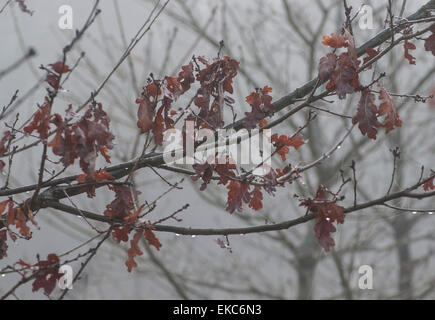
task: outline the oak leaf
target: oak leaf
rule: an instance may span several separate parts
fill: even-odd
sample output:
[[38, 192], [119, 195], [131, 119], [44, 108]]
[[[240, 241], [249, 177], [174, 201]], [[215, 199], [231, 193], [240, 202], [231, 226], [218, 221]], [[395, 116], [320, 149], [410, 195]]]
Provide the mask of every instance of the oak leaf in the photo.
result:
[[251, 199], [251, 196], [249, 192], [249, 184], [246, 184], [233, 180], [227, 185], [228, 193], [227, 206], [226, 210], [232, 213], [236, 210], [241, 211], [242, 209], [242, 202], [249, 203]]
[[277, 149], [277, 153], [281, 156], [282, 161], [286, 161], [286, 154], [290, 151], [288, 147], [293, 146], [296, 150], [305, 143], [303, 140], [301, 135], [299, 134], [291, 138], [285, 135], [280, 135], [278, 138], [278, 134], [274, 134], [271, 136], [271, 140], [275, 145]]
[[430, 176], [427, 178], [433, 177], [433, 178], [424, 183], [423, 187], [424, 189], [424, 191], [434, 190], [435, 188], [434, 182], [435, 176], [435, 172], [432, 172]]
[[249, 203], [249, 207], [256, 211], [262, 209], [263, 207], [262, 203], [263, 197], [261, 190], [262, 189], [258, 186], [255, 186], [252, 192], [251, 193], [251, 199]]
[[129, 238], [129, 233], [130, 233], [132, 229], [131, 226], [127, 225], [126, 225], [119, 227], [115, 227], [112, 233], [112, 237], [119, 243], [122, 241], [123, 242], [128, 242]]
[[360, 86], [358, 74], [357, 70], [358, 66], [356, 62], [349, 53], [342, 53], [338, 58], [335, 68], [331, 74], [330, 81], [327, 86], [328, 89], [334, 86], [340, 100], [346, 98], [346, 94], [351, 94], [358, 90]]
[[215, 164], [211, 164], [207, 162], [206, 162], [202, 164], [196, 163], [192, 165], [192, 166], [195, 171], [195, 175], [192, 175], [191, 178], [193, 181], [197, 181], [200, 177], [201, 178], [203, 182], [200, 188], [201, 191], [205, 190], [207, 186], [210, 182], [213, 176], [213, 173], [216, 166]]
[[195, 79], [193, 72], [193, 64], [191, 61], [189, 64], [181, 67], [182, 71], [179, 72], [178, 77], [178, 81], [180, 84], [182, 88], [182, 94], [190, 89], [192, 83], [194, 83]]
[[48, 133], [50, 126], [49, 122], [51, 116], [50, 111], [51, 113], [51, 106], [50, 102], [47, 97], [44, 103], [35, 113], [32, 120], [30, 124], [23, 128], [26, 134], [30, 134], [34, 131], [38, 132], [41, 139], [45, 139], [48, 137]]
[[415, 57], [411, 55], [409, 51], [411, 50], [415, 50], [416, 48], [416, 46], [412, 43], [407, 40], [405, 40], [404, 43], [404, 57], [410, 62], [408, 63], [414, 65], [416, 64]]
[[145, 238], [148, 242], [148, 244], [154, 246], [159, 251], [162, 246], [162, 245], [159, 240], [155, 235], [151, 228], [150, 227], [145, 229]]
[[308, 199], [301, 202], [300, 206], [306, 206], [311, 213], [316, 217], [316, 223], [314, 229], [316, 237], [320, 245], [325, 251], [329, 251], [335, 244], [334, 240], [330, 235], [337, 230], [333, 224], [334, 222], [344, 224], [344, 208], [336, 204], [334, 200], [327, 200], [327, 189], [321, 185], [318, 189], [315, 199]]
[[382, 85], [381, 87], [379, 97], [379, 99], [383, 101], [379, 107], [378, 114], [381, 116], [386, 115], [383, 125], [386, 130], [386, 134], [392, 130], [396, 127], [400, 127], [402, 123], [395, 109], [394, 102], [391, 97]]
[[268, 116], [272, 115], [275, 109], [274, 105], [272, 103], [272, 96], [269, 95], [272, 91], [272, 88], [268, 86], [265, 86], [261, 89], [257, 89], [246, 97], [246, 101], [251, 107], [251, 112], [245, 112], [246, 118], [244, 123], [247, 130], [252, 129], [256, 127], [258, 123]]
[[358, 104], [357, 112], [352, 119], [352, 123], [354, 124], [358, 123], [358, 126], [362, 134], [367, 136], [372, 139], [376, 139], [377, 132], [377, 128], [381, 126], [377, 118], [378, 109], [374, 102], [375, 98], [373, 93], [366, 89], [361, 92], [361, 97]]
[[332, 33], [331, 36], [323, 36], [323, 39], [322, 44], [329, 46], [333, 48], [341, 48], [349, 46], [345, 38], [341, 35], [339, 35]]
[[335, 69], [337, 58], [336, 54], [332, 53], [328, 53], [326, 56], [321, 58], [319, 62], [318, 69], [318, 76], [321, 81], [323, 81], [329, 78], [333, 70]]
[[133, 259], [137, 256], [141, 256], [143, 253], [140, 249], [138, 245], [138, 243], [141, 238], [143, 234], [143, 230], [137, 230], [133, 237], [133, 238], [130, 242], [130, 247], [127, 252], [128, 254], [128, 258], [125, 263], [128, 269], [128, 272], [131, 272], [133, 268], [137, 267], [137, 262]]
[[104, 211], [104, 215], [111, 218], [122, 219], [130, 215], [130, 213], [135, 207], [135, 203], [140, 192], [132, 187], [125, 185], [113, 185], [108, 188], [115, 192], [115, 199], [111, 203], [106, 206], [106, 210]]
[[56, 254], [50, 254], [47, 256], [47, 260], [42, 260], [37, 263], [33, 266], [37, 268], [34, 268], [33, 275], [35, 275], [35, 280], [32, 285], [33, 292], [43, 289], [45, 294], [48, 295], [53, 291], [56, 285], [58, 280], [62, 277], [63, 274], [59, 273], [59, 266], [60, 260]]

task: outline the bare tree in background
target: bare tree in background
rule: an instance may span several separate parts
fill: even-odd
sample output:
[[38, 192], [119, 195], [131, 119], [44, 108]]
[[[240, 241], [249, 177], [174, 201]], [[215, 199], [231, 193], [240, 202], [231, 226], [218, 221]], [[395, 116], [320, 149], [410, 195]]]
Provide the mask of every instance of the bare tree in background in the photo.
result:
[[[13, 251], [10, 242], [31, 240], [30, 225], [43, 221], [79, 240], [69, 251], [38, 257], [38, 261], [16, 260], [2, 267], [2, 273], [17, 280], [9, 289], [1, 288], [2, 298], [20, 297], [19, 288], [27, 283], [51, 296], [62, 264], [73, 264], [78, 289], [61, 291], [58, 297], [81, 297], [95, 270], [87, 272], [88, 262], [106, 266], [108, 260], [125, 261], [129, 276], [162, 289], [161, 296], [171, 298], [350, 299], [373, 298], [420, 299], [433, 297], [435, 275], [430, 271], [434, 264], [432, 231], [433, 162], [433, 110], [427, 107], [433, 71], [434, 1], [368, 3], [374, 8], [376, 32], [358, 29], [361, 5], [358, 1], [311, 1], [308, 13], [301, 2], [284, 0], [279, 3], [212, 1], [147, 2], [152, 10], [133, 37], [126, 33], [121, 2], [112, 1], [119, 36], [109, 35], [101, 21], [97, 0], [87, 20], [63, 49], [60, 61], [40, 66], [41, 79], [33, 90], [47, 89], [43, 102], [32, 101], [34, 113], [26, 118], [20, 111], [27, 96], [14, 93], [0, 115], [5, 127], [0, 146], [4, 185], [1, 191], [1, 257]], [[256, 176], [251, 169], [230, 165], [166, 165], [161, 147], [165, 129], [182, 128], [185, 120], [195, 120], [196, 128], [269, 129], [275, 133], [271, 175]], [[34, 149], [38, 150], [31, 165], [36, 175], [32, 181], [24, 181], [14, 163]], [[111, 67], [110, 71], [96, 68], [97, 62], [82, 45], [82, 37], [92, 38]], [[359, 266], [368, 264], [375, 270], [374, 290], [362, 290], [357, 286]], [[0, 71], [3, 79], [24, 63], [44, 62], [28, 47], [21, 58]], [[123, 266], [122, 261], [105, 270], [115, 284]], [[213, 220], [201, 218], [204, 205], [214, 213]], [[135, 298], [151, 298], [139, 288], [133, 292]], [[18, 1], [21, 15], [32, 11]], [[68, 81], [75, 81], [72, 92], [65, 94]], [[113, 55], [112, 47], [121, 48], [121, 56]], [[47, 220], [44, 211], [57, 218]], [[6, 4], [0, 15], [8, 14]], [[83, 133], [87, 143], [79, 142]], [[81, 217], [73, 220], [68, 215]]]

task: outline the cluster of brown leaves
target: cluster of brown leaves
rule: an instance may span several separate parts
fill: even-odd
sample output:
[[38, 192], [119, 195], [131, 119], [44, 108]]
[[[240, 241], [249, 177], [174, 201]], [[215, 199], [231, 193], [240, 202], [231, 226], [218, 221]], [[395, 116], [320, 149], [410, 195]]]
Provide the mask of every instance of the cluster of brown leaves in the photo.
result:
[[242, 203], [244, 202], [248, 204], [251, 209], [257, 211], [263, 208], [262, 199], [263, 201], [263, 195], [260, 186], [253, 186], [253, 190], [250, 191], [252, 185], [249, 184], [233, 180], [227, 185], [228, 193], [227, 206], [227, 210], [232, 214], [235, 210], [240, 211], [242, 210]]
[[51, 117], [51, 102], [47, 96], [44, 103], [35, 113], [30, 124], [25, 127], [23, 131], [27, 134], [31, 134], [34, 130], [38, 133], [40, 138], [44, 141], [47, 139], [49, 132], [50, 126], [49, 122]]
[[[353, 124], [359, 123], [357, 124], [362, 134], [367, 136], [372, 139], [376, 139], [377, 135], [377, 128], [384, 127], [386, 134], [396, 127], [400, 127], [402, 123], [397, 112], [396, 111], [393, 100], [383, 86], [381, 86], [378, 98], [382, 101], [378, 108], [375, 103], [375, 95], [368, 89], [361, 91], [361, 97], [358, 104], [357, 112], [352, 119]], [[378, 120], [378, 117], [384, 117], [383, 123]]]
[[94, 171], [93, 175], [89, 175], [85, 173], [78, 176], [76, 181], [80, 184], [86, 184], [86, 186], [83, 186], [83, 190], [87, 191], [87, 195], [90, 199], [91, 198], [95, 197], [95, 192], [96, 188], [95, 183], [104, 182], [104, 181], [113, 180], [114, 178], [113, 176], [104, 169], [102, 170]]
[[[203, 128], [216, 129], [224, 126], [224, 119], [223, 114], [226, 107], [232, 109], [233, 100], [228, 94], [233, 94], [233, 80], [237, 73], [239, 62], [227, 56], [223, 56], [210, 61], [202, 57], [195, 58], [187, 65], [183, 66], [177, 77], [166, 77], [162, 80], [156, 80], [151, 76], [141, 95], [135, 102], [139, 104], [137, 125], [141, 133], [152, 132], [156, 145], [162, 145], [164, 132], [172, 128], [175, 122], [173, 117], [179, 113], [172, 105], [181, 96], [192, 88], [195, 82], [198, 86], [192, 102], [198, 108], [197, 112], [189, 112], [185, 120], [194, 120], [196, 129]], [[250, 192], [248, 183], [239, 182], [235, 180], [235, 165], [229, 161], [222, 163], [217, 158], [215, 163], [211, 162], [199, 163], [193, 165], [195, 173], [191, 178], [196, 181], [201, 178], [203, 182], [199, 190], [204, 191], [216, 172], [219, 177], [219, 184], [227, 185], [228, 191], [228, 203], [227, 210], [232, 213], [235, 209], [241, 210], [242, 200], [255, 210], [261, 209], [263, 196], [260, 187], [256, 187]], [[251, 112], [247, 112], [245, 126], [249, 129], [255, 128], [258, 123], [268, 116], [273, 115], [274, 108], [270, 94], [273, 88], [266, 86], [261, 89], [257, 89], [245, 98], [252, 108]], [[288, 146], [293, 146], [297, 149], [303, 143], [302, 138], [298, 136], [292, 139], [281, 136], [275, 142], [281, 156], [285, 161], [285, 154], [289, 152]]]
[[133, 268], [137, 267], [137, 262], [133, 259], [137, 256], [140, 256], [144, 253], [140, 249], [138, 243], [143, 237], [148, 243], [148, 245], [153, 245], [159, 251], [161, 244], [158, 239], [153, 232], [151, 228], [145, 228], [145, 230], [141, 229], [136, 231], [130, 243], [130, 247], [128, 250], [128, 257], [125, 263], [130, 273]]
[[[201, 164], [197, 163], [192, 166], [196, 173], [191, 177], [194, 182], [201, 178], [203, 182], [200, 188], [200, 191], [204, 191], [209, 183], [210, 183], [214, 173], [217, 173], [220, 178], [218, 184], [227, 185], [228, 192], [227, 209], [232, 214], [236, 209], [241, 210], [242, 202], [243, 198], [247, 204], [250, 202], [251, 196], [249, 189], [250, 185], [234, 180], [236, 176], [234, 172], [236, 167], [228, 156], [225, 161], [215, 158]], [[259, 205], [253, 205], [254, 210], [258, 210], [262, 207], [261, 203], [262, 195], [258, 188], [256, 192], [256, 196], [261, 197]]]
[[278, 134], [273, 134], [271, 137], [272, 144], [273, 142], [275, 146], [277, 151], [276, 151], [281, 157], [282, 161], [286, 161], [286, 154], [288, 154], [290, 150], [289, 147], [291, 146], [295, 148], [295, 150], [297, 150], [305, 143], [302, 137], [303, 136], [299, 134], [291, 138], [285, 135], [282, 135], [278, 136]]
[[64, 119], [61, 115], [57, 114], [50, 118], [50, 122], [56, 126], [56, 133], [54, 137], [47, 145], [51, 147], [54, 154], [61, 157], [61, 161], [65, 167], [74, 164], [75, 159], [80, 159], [79, 163], [81, 168], [86, 175], [92, 176], [95, 170], [95, 160], [100, 153], [109, 164], [111, 157], [107, 154], [108, 150], [113, 148], [113, 143], [114, 137], [109, 128], [110, 119], [102, 108], [102, 104], [97, 104], [92, 104], [81, 118], [77, 121], [73, 123], [69, 120], [74, 116], [71, 112], [71, 105], [66, 111], [68, 119]]
[[[343, 212], [344, 208], [336, 204], [336, 195], [326, 189], [324, 186], [320, 185], [314, 199], [307, 198], [301, 202], [300, 206], [305, 206], [315, 216], [316, 220], [315, 228], [314, 228], [316, 237], [320, 245], [325, 251], [329, 251], [335, 244], [334, 240], [330, 235], [337, 230], [333, 224], [334, 222], [343, 224], [345, 216]], [[328, 193], [333, 196], [333, 200], [328, 200], [327, 195]]]
[[[30, 220], [36, 227], [37, 225], [33, 218], [33, 214], [28, 201], [22, 203], [16, 207], [12, 197], [0, 203], [0, 214], [4, 223], [4, 228], [0, 232], [0, 259], [7, 255], [7, 240], [8, 236], [15, 242], [18, 236], [23, 237], [27, 239], [31, 238], [30, 228], [27, 224]], [[49, 91], [49, 94], [45, 97], [44, 102], [33, 115], [29, 124], [23, 128], [24, 133], [29, 135], [36, 131], [43, 144], [47, 144], [47, 140], [49, 135], [50, 123], [57, 117], [51, 115], [52, 97], [57, 93]], [[54, 89], [58, 88], [61, 74], [72, 71], [60, 61], [50, 65], [51, 70], [46, 69], [48, 73], [46, 80]], [[10, 139], [15, 138], [11, 131], [5, 131], [0, 141], [0, 155], [5, 154], [8, 150]], [[58, 150], [66, 147], [69, 142], [63, 142], [60, 144], [59, 138], [56, 134], [57, 142], [52, 146]], [[27, 10], [24, 1], [17, 1], [23, 11]], [[15, 234], [11, 229], [12, 225], [19, 231]], [[0, 170], [3, 170], [4, 162], [0, 160]], [[80, 134], [85, 137], [88, 133], [84, 132]]]
[[347, 48], [347, 52], [343, 52], [338, 57], [336, 53], [329, 53], [324, 57], [321, 58], [318, 66], [319, 78], [322, 81], [329, 79], [329, 81], [326, 86], [327, 89], [334, 89], [340, 99], [344, 99], [346, 95], [358, 91], [360, 87], [358, 72], [360, 62], [357, 57], [355, 50], [355, 45], [353, 36], [345, 29], [343, 35], [332, 34], [331, 36], [324, 36], [322, 43], [335, 49], [343, 48]]
[[130, 247], [127, 252], [128, 257], [125, 263], [129, 272], [138, 265], [137, 264], [134, 259], [134, 258], [143, 254], [139, 247], [138, 241], [143, 238], [147, 241], [148, 245], [153, 245], [158, 251], [162, 245], [159, 240], [152, 231], [153, 227], [151, 223], [139, 223], [140, 214], [145, 206], [144, 204], [135, 210], [135, 205], [138, 201], [138, 196], [140, 192], [131, 186], [125, 185], [109, 185], [109, 187], [115, 194], [115, 198], [111, 203], [107, 205], [103, 214], [117, 221], [122, 221], [121, 225], [114, 228], [112, 235], [117, 242], [128, 242], [131, 232], [135, 230], [134, 234], [130, 241]]
[[[225, 105], [231, 106], [233, 99], [225, 95], [225, 92], [233, 93], [232, 80], [237, 73], [238, 62], [226, 56], [222, 58], [218, 58], [211, 62], [202, 57], [195, 58], [187, 65], [183, 66], [177, 77], [168, 76], [161, 80], [156, 80], [151, 77], [141, 95], [135, 102], [139, 104], [137, 125], [142, 133], [152, 131], [156, 145], [162, 145], [164, 131], [173, 128], [175, 122], [173, 117], [177, 115], [178, 111], [174, 109], [173, 105], [179, 97], [191, 89], [193, 84], [197, 82], [199, 86], [194, 97], [194, 105], [199, 108], [197, 115], [191, 113], [186, 120], [196, 120], [197, 127], [216, 128], [224, 126], [223, 117], [223, 110]], [[201, 68], [199, 64], [204, 65]]]
[[[153, 226], [150, 224], [142, 224], [139, 226], [135, 226], [145, 205], [143, 205], [132, 213], [129, 213], [133, 206], [131, 195], [133, 194], [133, 197], [136, 197], [138, 192], [133, 189], [128, 195], [126, 190], [117, 190], [117, 199], [112, 204], [108, 205], [105, 213], [111, 214], [115, 211], [119, 214], [117, 218], [127, 213], [128, 215], [123, 217], [124, 222], [122, 226], [116, 227], [112, 233], [113, 238], [119, 243], [122, 242], [128, 242], [129, 236], [134, 229], [135, 233], [130, 241], [130, 247], [127, 252], [128, 257], [125, 263], [130, 273], [133, 268], [137, 267], [137, 262], [133, 259], [137, 256], [141, 256], [143, 253], [140, 249], [138, 243], [142, 238], [146, 240], [148, 244], [153, 246], [159, 251], [162, 245], [152, 230]], [[126, 205], [129, 209], [128, 211], [120, 209], [122, 205]]]
[[122, 219], [130, 215], [130, 212], [135, 208], [135, 204], [138, 200], [138, 196], [141, 192], [128, 185], [114, 185], [109, 187], [115, 194], [115, 199], [109, 204], [108, 204], [104, 213], [105, 216], [115, 219]]
[[[16, 241], [18, 235], [27, 239], [30, 239], [32, 235], [29, 227], [27, 224], [29, 220], [34, 226], [38, 226], [33, 217], [32, 211], [29, 209], [27, 201], [23, 203], [16, 208], [13, 200], [10, 198], [0, 203], [0, 215], [3, 219], [4, 225], [4, 229], [0, 231], [0, 260], [7, 255], [7, 236], [14, 241]], [[19, 233], [17, 235], [11, 228], [13, 225]]]
[[237, 208], [238, 212], [242, 210], [242, 201], [246, 203], [250, 203], [252, 194], [249, 192], [250, 186], [249, 184], [240, 182], [239, 181], [231, 180], [227, 187], [228, 190], [227, 209], [232, 214]]
[[225, 92], [232, 94], [233, 90], [232, 82], [238, 71], [239, 62], [225, 55], [223, 58], [219, 57], [213, 61], [209, 61], [202, 57], [198, 57], [198, 61], [204, 66], [202, 68], [197, 66], [196, 82], [199, 82], [200, 87], [197, 91], [194, 103], [199, 109], [198, 115], [190, 115], [189, 119], [195, 119], [197, 122], [197, 128], [201, 127], [214, 129], [223, 127], [224, 123], [223, 114], [225, 106], [232, 108], [234, 101], [230, 96], [225, 95]]
[[272, 116], [275, 110], [275, 108], [272, 102], [272, 97], [269, 95], [272, 91], [272, 87], [266, 86], [261, 89], [257, 88], [256, 90], [246, 97], [246, 101], [251, 107], [251, 112], [245, 112], [246, 118], [244, 124], [246, 129], [251, 129], [255, 128], [258, 124], [268, 116]]
[[16, 263], [24, 268], [23, 273], [25, 274], [29, 272], [31, 273], [31, 277], [35, 279], [32, 285], [32, 291], [35, 292], [39, 290], [39, 289], [43, 289], [45, 294], [48, 295], [53, 291], [56, 285], [58, 280], [62, 277], [63, 273], [59, 273], [60, 263], [59, 257], [55, 254], [52, 253], [47, 255], [47, 260], [39, 260], [36, 264], [32, 265], [21, 260]]
[[[187, 116], [185, 120], [195, 120], [195, 129], [202, 128], [216, 129], [223, 126], [223, 111], [225, 106], [232, 109], [233, 99], [224, 93], [233, 94], [233, 80], [237, 73], [239, 62], [226, 56], [222, 58], [217, 58], [210, 62], [202, 57], [196, 58], [188, 65], [183, 67], [175, 83], [182, 83], [180, 79], [185, 79], [186, 84], [180, 92], [185, 93], [196, 80], [200, 86], [194, 97], [194, 105], [200, 109], [196, 114], [192, 112]], [[225, 156], [216, 154], [214, 158], [202, 163], [194, 163], [193, 168], [195, 173], [192, 177], [193, 181], [202, 180], [200, 191], [205, 190], [215, 174], [218, 178], [218, 184], [222, 184], [228, 189], [227, 210], [231, 213], [237, 210], [241, 212], [243, 203], [247, 203], [253, 210], [260, 210], [263, 206], [262, 202], [263, 198], [262, 189], [272, 194], [277, 183], [278, 174], [273, 170], [264, 178], [265, 186], [251, 186], [249, 181], [241, 181], [236, 178], [235, 170], [237, 169], [233, 161], [227, 158], [225, 162], [220, 160]], [[265, 85], [262, 89], [258, 88], [246, 97], [246, 101], [251, 107], [251, 111], [245, 113], [246, 117], [244, 125], [247, 130], [255, 128], [259, 123], [261, 128], [266, 122], [265, 118], [273, 115], [275, 108], [272, 102], [272, 88]], [[284, 135], [279, 136], [275, 135], [271, 137], [278, 153], [285, 162], [290, 145], [297, 149], [304, 143], [301, 134], [291, 138]], [[156, 81], [146, 87], [142, 97], [136, 102], [151, 106], [149, 97], [159, 91], [149, 89]], [[155, 117], [139, 117], [138, 126], [142, 123], [147, 123], [148, 130], [158, 125], [159, 119]], [[151, 114], [154, 108], [147, 108], [147, 114]], [[197, 67], [193, 70], [193, 65]]]
[[[227, 205], [226, 210], [231, 213], [235, 211], [241, 211], [243, 203], [249, 204], [249, 207], [255, 210], [259, 210], [263, 208], [262, 202], [263, 198], [262, 189], [273, 196], [276, 186], [284, 184], [276, 182], [279, 177], [289, 172], [291, 166], [286, 166], [283, 170], [270, 168], [269, 173], [263, 177], [263, 185], [254, 185], [252, 189], [251, 181], [252, 177], [248, 180], [243, 180], [238, 179], [235, 173], [236, 167], [233, 160], [227, 156], [222, 160], [223, 155], [219, 157], [209, 158], [205, 163], [196, 163], [192, 166], [196, 173], [191, 177], [194, 182], [201, 178], [202, 180], [200, 191], [205, 190], [207, 186], [211, 181], [215, 174], [218, 176], [218, 184], [225, 185], [228, 191], [227, 198]], [[291, 138], [285, 135], [278, 136], [277, 134], [273, 134], [270, 140], [275, 144], [276, 152], [280, 155], [282, 160], [286, 161], [286, 155], [290, 151], [289, 147], [293, 147], [296, 150], [305, 143], [300, 133]]]
[[[353, 36], [345, 29], [342, 35], [333, 34], [330, 36], [324, 36], [322, 43], [335, 49], [342, 48], [347, 48], [347, 52], [342, 53], [338, 56], [334, 53], [329, 53], [324, 57], [321, 58], [318, 66], [318, 76], [320, 81], [329, 80], [326, 86], [327, 89], [334, 89], [340, 99], [344, 99], [347, 95], [361, 90], [361, 97], [358, 103], [357, 112], [352, 119], [353, 124], [358, 123], [361, 133], [372, 139], [376, 139], [377, 133], [377, 128], [384, 127], [386, 134], [396, 127], [400, 127], [402, 123], [396, 110], [392, 99], [383, 86], [380, 88], [379, 98], [382, 102], [378, 108], [375, 103], [375, 96], [370, 90], [360, 85], [358, 73], [360, 62], [357, 58]], [[416, 47], [405, 40], [405, 56], [411, 64], [415, 64], [415, 58], [410, 55], [408, 50], [412, 50]], [[379, 51], [372, 48], [366, 50], [367, 55], [362, 62], [365, 64], [370, 61], [379, 54]], [[383, 123], [379, 121], [379, 117], [384, 117]]]
[[[95, 162], [98, 154], [102, 154], [106, 161], [110, 163], [110, 156], [107, 154], [108, 150], [113, 148], [113, 143], [114, 137], [109, 128], [110, 119], [106, 113], [104, 112], [100, 103], [93, 103], [88, 109], [82, 117], [75, 122], [71, 122], [76, 116], [71, 110], [71, 104], [66, 111], [66, 117], [64, 118], [59, 114], [52, 114], [52, 99], [50, 95], [46, 97], [44, 102], [34, 114], [32, 120], [24, 129], [25, 134], [32, 134], [35, 130], [44, 144], [49, 136], [51, 123], [56, 127], [56, 133], [54, 137], [48, 144], [54, 154], [61, 157], [62, 164], [66, 167], [74, 164], [75, 159], [79, 159], [81, 169], [89, 176], [93, 175], [95, 168]], [[52, 71], [48, 70], [48, 74], [46, 80], [56, 91], [59, 87], [59, 82], [61, 75], [71, 71], [67, 65], [60, 61], [49, 65]]]

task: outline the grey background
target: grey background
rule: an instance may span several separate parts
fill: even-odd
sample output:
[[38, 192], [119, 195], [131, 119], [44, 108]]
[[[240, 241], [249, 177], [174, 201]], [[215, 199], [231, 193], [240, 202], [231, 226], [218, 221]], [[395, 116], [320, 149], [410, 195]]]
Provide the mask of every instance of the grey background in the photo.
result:
[[[218, 237], [189, 237], [157, 233], [163, 247], [137, 259], [139, 267], [129, 274], [124, 264], [127, 247], [111, 240], [105, 243], [88, 267], [83, 277], [66, 297], [70, 299], [170, 299], [183, 297], [180, 292], [190, 298], [232, 299], [237, 298], [329, 299], [346, 298], [344, 281], [352, 292], [352, 298], [433, 298], [434, 271], [433, 242], [434, 216], [395, 211], [387, 208], [376, 207], [349, 215], [334, 236], [337, 252], [325, 254], [319, 247], [312, 233], [313, 224], [300, 225], [284, 232], [230, 237], [232, 253], [219, 247], [215, 241]], [[192, 54], [213, 57], [217, 52], [216, 43], [223, 39], [226, 46], [224, 52], [239, 60], [243, 69], [236, 79], [234, 96], [241, 116], [249, 109], [243, 99], [257, 86], [271, 85], [274, 98], [279, 98], [316, 76], [317, 61], [329, 51], [321, 43], [321, 35], [338, 32], [343, 21], [343, 9], [336, 1], [321, 1], [329, 13], [312, 51], [300, 39], [289, 21], [281, 1], [172, 1], [131, 55], [137, 82], [132, 86], [131, 70], [126, 63], [116, 72], [98, 98], [111, 116], [117, 147], [111, 152], [113, 165], [132, 158], [133, 142], [137, 134], [135, 100], [149, 73], [159, 77], [176, 74], [181, 64], [187, 64]], [[287, 220], [305, 214], [292, 194], [313, 196], [319, 182], [336, 191], [341, 179], [336, 166], [343, 168], [348, 175], [351, 158], [356, 160], [360, 192], [370, 198], [380, 197], [388, 190], [392, 169], [392, 156], [388, 149], [401, 146], [400, 170], [394, 189], [402, 188], [417, 181], [421, 165], [434, 169], [434, 109], [410, 100], [399, 110], [404, 126], [386, 136], [382, 131], [377, 140], [359, 146], [357, 141], [366, 140], [356, 128], [340, 150], [319, 168], [303, 176], [303, 183], [296, 183], [278, 191], [274, 198], [264, 194], [264, 210], [255, 213], [246, 207], [243, 212], [231, 215], [225, 211], [226, 188], [210, 185], [205, 192], [199, 192], [199, 185], [184, 176], [183, 190], [175, 190], [161, 200], [149, 219], [157, 220], [189, 202], [190, 208], [179, 216], [184, 220], [179, 225], [195, 227], [231, 227]], [[38, 66], [56, 62], [61, 56], [62, 48], [73, 36], [74, 31], [58, 29], [58, 8], [65, 3], [74, 9], [74, 28], [81, 28], [94, 2], [84, 0], [66, 1], [26, 0], [28, 7], [35, 12], [33, 16], [20, 12], [15, 4], [0, 14], [1, 66], [10, 65], [30, 47], [36, 48], [37, 56], [0, 81], [0, 105], [6, 104], [16, 89], [26, 93], [44, 73]], [[84, 50], [86, 56], [65, 86], [53, 108], [61, 114], [71, 102], [75, 107], [84, 102], [110, 71], [125, 50], [116, 13], [118, 8], [127, 42], [134, 35], [153, 7], [153, 1], [127, 0], [121, 1], [101, 0], [101, 14], [68, 58], [70, 66]], [[33, 263], [37, 252], [43, 257], [52, 252], [63, 253], [84, 242], [95, 234], [84, 221], [52, 210], [43, 210], [36, 216], [40, 229], [33, 228], [33, 240], [9, 243], [8, 257], [0, 262], [0, 268], [21, 259]], [[410, 66], [403, 57], [403, 49], [400, 45], [378, 65], [379, 71], [388, 72], [383, 84], [392, 92], [408, 93], [434, 65], [432, 55], [424, 51], [423, 43], [414, 41], [418, 47], [413, 53], [417, 58], [417, 66]], [[325, 152], [344, 134], [345, 126], [341, 120], [321, 112], [317, 121], [304, 135], [314, 147], [303, 147], [289, 156], [292, 163], [308, 162]], [[36, 183], [41, 150], [39, 146], [15, 158], [10, 187]], [[311, 28], [315, 32], [322, 15], [318, 1], [289, 1], [294, 19], [301, 29]], [[144, 169], [136, 178], [143, 201], [151, 201], [169, 187], [149, 169]], [[375, 9], [375, 30], [361, 30], [354, 24], [357, 45], [372, 37], [383, 28], [386, 1], [368, 1]], [[114, 194], [100, 189], [94, 201], [81, 196], [74, 199], [80, 207], [101, 214]], [[399, 247], [406, 242], [412, 266], [412, 290], [402, 290]], [[374, 290], [358, 290], [358, 266], [369, 264], [374, 268]], [[36, 109], [36, 103], [43, 101], [45, 84], [19, 107], [20, 119], [27, 119]], [[358, 99], [356, 95], [344, 102], [334, 99], [333, 105], [321, 102], [316, 106], [333, 107], [334, 111], [354, 115]], [[435, 208], [434, 200], [419, 201], [404, 199], [393, 204], [400, 207]], [[32, 293], [28, 285], [16, 291], [18, 297], [29, 299], [45, 298], [41, 293]], [[302, 114], [279, 130], [288, 134], [305, 121]], [[0, 278], [0, 294], [12, 286], [18, 278], [9, 275]], [[432, 74], [418, 89], [419, 94], [426, 95], [435, 84]], [[427, 1], [408, 1], [404, 16], [411, 13]], [[413, 226], [403, 239], [395, 228], [397, 224]], [[348, 184], [344, 205], [352, 205], [352, 189]], [[182, 177], [161, 171], [171, 183]], [[76, 251], [83, 252], [95, 245], [96, 241]], [[77, 174], [77, 168], [69, 168], [65, 174]], [[396, 15], [402, 1], [394, 1]], [[349, 1], [357, 9], [361, 1]], [[340, 277], [340, 263], [344, 270], [344, 280]], [[371, 72], [362, 79], [368, 84]], [[192, 17], [199, 28], [192, 27]], [[394, 98], [398, 105], [404, 99]], [[26, 199], [25, 193], [15, 199]], [[61, 294], [58, 288], [52, 296]]]

